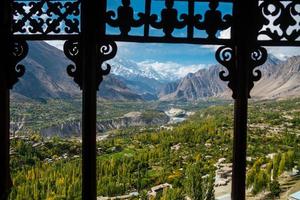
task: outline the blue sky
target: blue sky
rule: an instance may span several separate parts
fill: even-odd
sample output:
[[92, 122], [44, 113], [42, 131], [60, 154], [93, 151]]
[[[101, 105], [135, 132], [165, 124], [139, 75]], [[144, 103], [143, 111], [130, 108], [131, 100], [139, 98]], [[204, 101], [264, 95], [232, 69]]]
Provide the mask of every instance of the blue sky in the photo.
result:
[[209, 48], [205, 46], [196, 45], [180, 44], [149, 44], [127, 43], [118, 43], [118, 56], [130, 59], [139, 62], [147, 60], [152, 60], [162, 62], [174, 62], [179, 63], [183, 65], [200, 64], [211, 64], [215, 63], [214, 53], [212, 48]]
[[[197, 71], [197, 69], [216, 64], [214, 54], [217, 47], [216, 46], [200, 45], [176, 44], [152, 44], [130, 43], [118, 42], [118, 52], [117, 56], [140, 63], [146, 62], [149, 63], [153, 62], [160, 66], [164, 64], [171, 67], [177, 66], [178, 68], [183, 67], [190, 67], [191, 72]], [[268, 52], [283, 60], [287, 57], [300, 54], [300, 48], [287, 47], [283, 48], [274, 47], [272, 48], [268, 48]], [[130, 0], [135, 13], [135, 19], [138, 19], [138, 12], [144, 12], [145, 0]], [[152, 0], [152, 14], [159, 14], [164, 7], [164, 1]], [[205, 11], [208, 9], [208, 3], [198, 2], [195, 6], [195, 13], [203, 16]], [[185, 2], [175, 2], [175, 6], [179, 14], [187, 13], [187, 1]], [[232, 13], [232, 5], [229, 3], [220, 3], [219, 8], [222, 11], [223, 15]], [[117, 10], [118, 6], [121, 5], [121, 0], [108, 0], [108, 10]], [[230, 37], [230, 30], [226, 30], [218, 33], [218, 37], [226, 38]], [[152, 27], [150, 35], [161, 36], [163, 35], [162, 30], [154, 29]], [[174, 36], [180, 37], [186, 35], [186, 29], [174, 31]], [[110, 34], [119, 34], [119, 28], [106, 27]], [[135, 28], [129, 33], [133, 35], [142, 33], [143, 27], [139, 28]], [[205, 31], [195, 31], [196, 37], [205, 37], [206, 35]], [[63, 43], [56, 41], [51, 42], [51, 44], [57, 47], [61, 48]], [[300, 19], [298, 19], [298, 20], [300, 24]]]
[[[135, 19], [139, 19], [138, 13], [145, 13], [145, 0], [131, 0], [131, 7], [134, 9]], [[154, 14], [158, 16], [158, 21], [160, 21], [160, 16], [161, 10], [165, 8], [165, 1], [157, 0], [152, 0], [151, 11], [151, 15]], [[178, 12], [178, 21], [182, 14], [188, 14], [188, 0], [185, 1], [175, 1], [174, 6]], [[209, 2], [195, 2], [195, 14], [200, 14], [202, 17], [208, 9], [209, 10]], [[222, 11], [223, 16], [227, 14], [232, 14], [232, 3], [219, 3], [218, 9]], [[122, 5], [121, 0], [108, 0], [107, 9], [108, 10], [116, 11], [120, 5]], [[187, 27], [183, 29], [178, 30], [174, 29], [173, 36], [178, 37], [186, 37]], [[150, 28], [150, 36], [164, 36], [163, 31], [154, 28]], [[138, 28], [132, 28], [131, 35], [143, 35], [143, 26]], [[206, 38], [207, 36], [206, 32], [195, 29], [195, 37], [202, 37]], [[118, 28], [114, 28], [107, 26], [109, 33], [119, 34], [120, 32]]]
[[[119, 43], [119, 48], [118, 55], [139, 62], [146, 60], [154, 60], [160, 62], [175, 62], [182, 65], [192, 65], [203, 64], [208, 65], [215, 64], [216, 62], [214, 55], [217, 46], [178, 44], [151, 44]], [[300, 54], [300, 47], [270, 47], [267, 51], [282, 60], [288, 57]], [[131, 5], [135, 12], [135, 19], [138, 19], [138, 12], [144, 12], [145, 2], [144, 0], [131, 0]], [[152, 7], [151, 14], [156, 14], [159, 16], [161, 11], [164, 7], [164, 1], [152, 0]], [[208, 10], [208, 3], [199, 2], [195, 4], [195, 14], [200, 14], [204, 16], [205, 11]], [[222, 12], [223, 16], [227, 14], [232, 14], [232, 3], [220, 3], [218, 9]], [[178, 11], [179, 15], [183, 13], [187, 13], [188, 8], [188, 4], [186, 0], [185, 2], [175, 2], [174, 6]], [[121, 5], [121, 0], [108, 0], [108, 10], [117, 10], [118, 6]], [[162, 30], [150, 29], [150, 35], [161, 36], [163, 35]], [[219, 33], [218, 36], [224, 38], [230, 38], [230, 30], [226, 30]], [[186, 29], [174, 31], [174, 36], [178, 37], [186, 35]], [[195, 37], [206, 37], [205, 31], [201, 31], [195, 30]], [[107, 27], [108, 32], [114, 34], [119, 34], [118, 28]], [[143, 27], [134, 29], [129, 34], [141, 34]], [[278, 27], [269, 26], [269, 28], [276, 30]], [[299, 15], [296, 19], [300, 25], [300, 19]]]
[[[124, 57], [128, 58], [137, 62], [148, 60], [153, 60], [161, 62], [175, 62], [183, 65], [202, 64], [208, 65], [215, 63], [214, 52], [212, 51], [216, 48], [209, 48], [206, 46], [197, 45], [179, 44], [148, 44], [126, 43], [119, 43], [119, 47], [118, 56]], [[131, 0], [131, 4], [134, 10], [135, 14], [135, 19], [138, 19], [138, 12], [144, 12], [145, 6], [145, 1], [137, 0]], [[152, 7], [151, 14], [156, 14], [159, 16], [161, 11], [164, 7], [165, 4], [164, 1], [152, 1]], [[186, 2], [175, 2], [174, 6], [178, 11], [179, 15], [187, 12], [188, 8], [188, 4], [186, 0]], [[208, 8], [208, 3], [195, 3], [195, 13], [198, 14], [204, 15], [204, 13]], [[222, 11], [224, 15], [227, 14], [231, 14], [232, 6], [230, 3], [222, 3], [218, 6]], [[118, 6], [121, 5], [121, 0], [108, 0], [108, 10], [117, 10]], [[155, 29], [151, 28], [150, 31], [150, 35], [157, 36], [163, 36], [162, 30]], [[174, 36], [178, 36], [178, 37], [186, 35], [187, 29], [183, 29], [174, 31]], [[130, 34], [137, 35], [141, 34], [143, 30], [143, 27], [139, 28], [136, 28], [131, 31]], [[109, 33], [114, 34], [120, 34], [118, 28], [107, 27]], [[206, 37], [206, 33], [203, 31], [195, 31], [195, 35], [201, 37]]]

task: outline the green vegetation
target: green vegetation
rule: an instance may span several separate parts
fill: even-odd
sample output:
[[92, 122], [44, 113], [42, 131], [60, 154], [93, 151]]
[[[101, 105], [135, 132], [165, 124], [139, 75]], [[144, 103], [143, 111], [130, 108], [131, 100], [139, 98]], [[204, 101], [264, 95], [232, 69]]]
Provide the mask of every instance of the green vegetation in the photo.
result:
[[[80, 121], [82, 108], [80, 99], [71, 100], [51, 99], [51, 100], [20, 102], [12, 101], [11, 110], [11, 120], [15, 122], [19, 122], [23, 120], [26, 121], [23, 132], [39, 132], [41, 129], [62, 124], [69, 121]], [[205, 108], [213, 104], [223, 104], [226, 102], [220, 101], [205, 101], [186, 103], [188, 102], [161, 102], [155, 101], [151, 102], [135, 101], [101, 101], [99, 100], [97, 105], [97, 112], [98, 110], [97, 119], [99, 121], [120, 117], [129, 112], [134, 111], [145, 113], [145, 109], [147, 111], [144, 117], [150, 117], [158, 111], [165, 110], [174, 106], [188, 110]]]
[[60, 124], [66, 121], [79, 120], [81, 111], [81, 101], [77, 100], [72, 101], [62, 100], [47, 100], [49, 101], [37, 102], [32, 101], [26, 102], [12, 102], [11, 109], [11, 120], [14, 122], [18, 122], [24, 120], [26, 123], [24, 127], [25, 128], [24, 132], [33, 132], [31, 131], [38, 132], [42, 128], [46, 128], [55, 125]]
[[263, 191], [264, 190], [270, 189], [270, 191], [275, 195], [275, 197], [278, 192], [278, 190], [279, 184], [277, 180], [279, 176], [283, 174], [286, 171], [291, 171], [295, 165], [295, 155], [294, 151], [289, 150], [288, 152], [284, 153], [279, 153], [275, 155], [273, 153], [274, 157], [275, 158], [268, 158], [264, 157], [257, 160], [256, 160], [252, 166], [252, 168], [248, 170], [247, 177], [247, 186], [248, 188], [252, 187], [251, 193], [256, 194]]
[[[207, 108], [198, 106], [198, 112], [187, 120], [168, 129], [150, 128], [146, 129], [130, 128], [111, 132], [108, 138], [98, 142], [97, 176], [98, 196], [112, 196], [128, 194], [135, 191], [139, 192], [139, 196], [134, 198], [146, 199], [147, 193], [153, 186], [165, 183], [171, 184], [172, 188], [166, 188], [158, 193], [154, 199], [172, 200], [181, 199], [186, 195], [194, 199], [214, 199], [214, 184], [215, 164], [220, 158], [225, 158], [227, 163], [232, 162], [232, 117], [233, 109], [232, 105], [218, 105]], [[10, 198], [14, 200], [25, 199], [80, 199], [81, 192], [80, 141], [75, 139], [43, 138], [33, 133], [30, 137], [17, 137], [12, 140], [12, 157], [11, 161], [14, 185]], [[300, 166], [300, 155], [298, 151], [300, 142], [300, 131], [299, 117], [300, 101], [296, 99], [276, 102], [254, 102], [250, 104], [248, 147], [248, 156], [252, 159], [248, 161], [247, 186], [256, 194], [265, 190], [271, 191], [272, 195], [277, 196], [280, 191], [280, 187], [278, 181], [283, 173], [290, 170], [296, 165]], [[122, 115], [130, 111], [140, 111], [128, 106], [130, 103], [118, 104], [115, 115]], [[188, 105], [195, 109], [196, 105]], [[274, 157], [266, 157], [272, 153]], [[155, 112], [149, 112], [148, 117]], [[122, 110], [117, 114], [117, 109]], [[160, 105], [154, 108], [161, 108]]]
[[274, 182], [273, 180], [270, 184], [270, 190], [272, 197], [279, 197], [281, 191], [279, 182], [276, 180]]
[[201, 161], [197, 161], [193, 164], [188, 166], [186, 172], [186, 178], [185, 183], [184, 183], [187, 194], [191, 199], [196, 200], [203, 200], [201, 199], [210, 200], [214, 200], [214, 181], [213, 174], [208, 174], [214, 172], [209, 172], [209, 170], [205, 171], [205, 169], [202, 162]]

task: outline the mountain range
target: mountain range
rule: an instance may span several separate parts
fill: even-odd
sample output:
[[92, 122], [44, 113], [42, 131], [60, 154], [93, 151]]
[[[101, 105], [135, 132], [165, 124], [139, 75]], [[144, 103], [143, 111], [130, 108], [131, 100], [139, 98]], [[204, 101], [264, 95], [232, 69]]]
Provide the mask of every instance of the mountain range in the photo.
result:
[[[219, 73], [224, 67], [216, 65], [201, 69], [194, 73], [179, 76], [174, 74], [168, 74], [153, 67], [148, 63], [136, 63], [132, 61], [121, 58], [116, 58], [110, 61], [112, 68], [111, 74], [105, 77], [103, 82], [100, 86], [99, 93], [99, 98], [105, 99], [122, 100], [188, 100], [196, 100], [209, 97], [228, 98], [231, 96], [231, 91], [227, 88], [227, 83], [220, 80]], [[80, 98], [81, 92], [72, 79], [66, 72], [66, 68], [70, 62], [64, 55], [62, 51], [44, 42], [32, 42], [28, 44], [30, 49], [27, 57], [22, 62], [26, 67], [26, 73], [15, 86], [13, 92], [13, 96], [18, 97], [34, 99], [63, 98]], [[263, 74], [262, 79], [256, 83], [251, 95], [254, 98], [266, 99], [267, 98], [278, 98], [294, 96], [299, 96], [300, 92], [300, 56], [291, 57], [284, 61], [279, 60], [270, 55], [267, 61], [260, 69]]]
[[[262, 79], [256, 82], [251, 94], [252, 98], [257, 99], [269, 99], [293, 97], [300, 95], [300, 56], [289, 57], [286, 61], [282, 61], [271, 55], [270, 55], [265, 64], [258, 68], [262, 73]], [[219, 72], [224, 69], [221, 65], [216, 65], [205, 69], [202, 69], [195, 73], [189, 74], [182, 79], [165, 85], [163, 89], [159, 95], [161, 100], [196, 100], [200, 98], [215, 97], [224, 98], [228, 98], [231, 96], [231, 92], [226, 85], [227, 83], [220, 80], [219, 76]]]
[[[72, 62], [65, 57], [63, 52], [44, 42], [31, 42], [29, 45], [29, 53], [22, 63], [26, 68], [26, 73], [15, 86], [13, 90], [13, 96], [35, 99], [64, 98], [78, 98], [81, 96], [81, 92], [79, 88], [68, 75], [65, 68]], [[121, 77], [113, 74], [105, 77], [103, 82], [100, 86], [99, 98], [121, 100], [143, 100], [143, 95], [141, 95], [128, 88]]]

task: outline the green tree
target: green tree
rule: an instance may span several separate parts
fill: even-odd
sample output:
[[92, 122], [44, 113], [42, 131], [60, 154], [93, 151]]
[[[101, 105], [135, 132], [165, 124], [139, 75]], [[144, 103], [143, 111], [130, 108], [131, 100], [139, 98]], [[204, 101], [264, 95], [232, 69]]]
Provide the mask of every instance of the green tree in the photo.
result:
[[196, 163], [188, 165], [186, 172], [186, 179], [184, 183], [184, 185], [186, 193], [191, 199], [196, 200], [214, 200], [214, 177], [212, 173], [208, 174], [204, 168], [203, 162], [199, 161], [196, 162]]
[[276, 180], [278, 176], [279, 165], [281, 160], [281, 154], [276, 154], [273, 159], [273, 179]]
[[191, 199], [196, 200], [203, 200], [204, 195], [202, 179], [203, 173], [203, 165], [201, 161], [197, 161], [196, 163], [192, 164], [187, 167], [186, 174], [187, 178], [184, 185], [185, 186], [185, 190], [187, 194]]
[[286, 153], [282, 154], [278, 169], [278, 176], [279, 176], [285, 171], [286, 163], [286, 154], [284, 154]]
[[266, 189], [268, 185], [269, 179], [269, 178], [266, 171], [264, 170], [260, 170], [255, 176], [255, 180], [254, 180], [252, 192], [253, 194], [257, 194], [262, 191]]
[[295, 160], [295, 155], [294, 151], [289, 150], [286, 154], [286, 169], [289, 170], [293, 169]]
[[163, 191], [163, 195], [161, 199], [162, 200], [180, 200], [184, 199], [184, 195], [181, 189], [177, 188], [173, 189], [166, 189]]
[[214, 195], [215, 191], [214, 190], [214, 186], [215, 180], [213, 174], [210, 174], [208, 178], [207, 179], [207, 184], [206, 195], [205, 200], [215, 200], [215, 196]]
[[281, 192], [280, 185], [278, 181], [276, 179], [274, 182], [273, 180], [270, 184], [270, 190], [272, 197], [279, 197], [279, 196]]
[[146, 190], [142, 190], [140, 193], [140, 199], [143, 200], [148, 200], [147, 191]]
[[255, 175], [256, 173], [255, 169], [251, 168], [247, 173], [246, 180], [246, 184], [247, 188], [250, 188], [253, 184], [255, 179]]

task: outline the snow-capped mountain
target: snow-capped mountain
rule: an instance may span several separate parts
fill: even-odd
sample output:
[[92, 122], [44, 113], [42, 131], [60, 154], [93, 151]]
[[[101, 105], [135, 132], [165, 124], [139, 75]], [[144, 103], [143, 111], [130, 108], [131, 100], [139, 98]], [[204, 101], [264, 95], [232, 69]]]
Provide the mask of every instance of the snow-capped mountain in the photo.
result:
[[189, 73], [194, 73], [200, 69], [206, 67], [205, 65], [182, 65], [177, 63], [169, 62], [162, 63], [160, 62], [149, 60], [141, 62], [136, 62], [121, 58], [118, 57], [109, 62], [112, 67], [111, 73], [131, 80], [133, 77], [134, 79], [143, 77], [144, 78], [153, 79], [162, 83], [170, 82], [175, 81], [184, 77]]
[[[113, 73], [105, 77], [99, 89], [99, 98], [114, 100], [186, 100], [195, 100], [208, 97], [215, 97], [226, 98], [230, 96], [231, 92], [226, 85], [227, 83], [220, 80], [219, 72], [225, 68], [217, 65], [201, 69], [201, 65], [197, 66], [184, 66], [174, 63], [163, 63], [152, 61], [146, 61], [138, 63], [118, 58], [110, 62]], [[80, 98], [81, 92], [78, 87], [67, 74], [66, 67], [71, 62], [64, 56], [63, 52], [51, 46], [44, 42], [29, 42], [30, 49], [28, 55], [22, 62], [26, 67], [26, 73], [15, 86], [12, 92], [15, 97], [37, 99], [62, 98]], [[256, 82], [251, 94], [255, 98], [279, 98], [284, 97], [299, 96], [300, 90], [300, 56], [291, 57], [284, 61], [281, 61], [270, 55], [266, 63], [259, 68], [263, 75], [260, 81]], [[191, 73], [196, 69], [200, 69], [194, 73]]]
[[[117, 57], [112, 60], [108, 61], [112, 67], [111, 73], [129, 80], [134, 79], [134, 80], [144, 78], [158, 81], [161, 83], [172, 82], [180, 79], [184, 77], [189, 73], [194, 73], [203, 68], [207, 68], [209, 65], [201, 64], [193, 64], [195, 65], [184, 64], [168, 61], [164, 62], [155, 60], [145, 60], [138, 62], [126, 59], [122, 57]], [[62, 51], [64, 42], [60, 41], [47, 41], [47, 43], [56, 48]]]
[[112, 68], [111, 73], [125, 78], [127, 79], [131, 79], [139, 77], [143, 77], [151, 79], [155, 79], [155, 80], [163, 82], [167, 81], [167, 77], [163, 74], [162, 74], [155, 70], [150, 66], [142, 66], [135, 62], [128, 60], [127, 60], [120, 58], [116, 58], [109, 62], [111, 64]]

